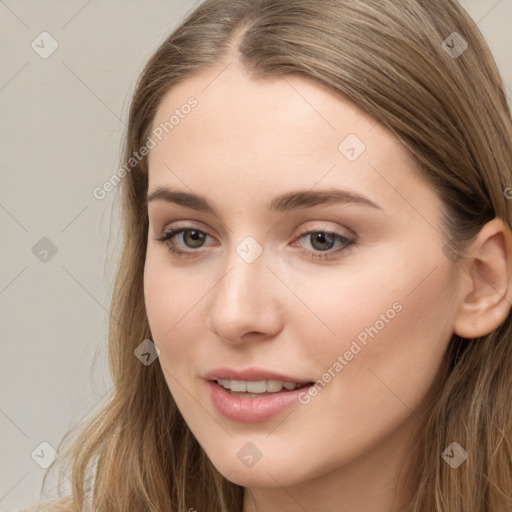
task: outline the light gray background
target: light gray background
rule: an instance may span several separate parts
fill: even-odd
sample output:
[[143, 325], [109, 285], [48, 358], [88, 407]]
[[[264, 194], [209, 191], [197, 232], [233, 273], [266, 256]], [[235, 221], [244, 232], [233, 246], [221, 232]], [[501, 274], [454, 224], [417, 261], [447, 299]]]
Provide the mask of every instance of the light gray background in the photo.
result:
[[[140, 70], [150, 54], [194, 5], [193, 1], [26, 1], [0, 1], [0, 43], [3, 51], [0, 72], [0, 138], [3, 148], [0, 158], [1, 185], [0, 194], [1, 263], [0, 268], [0, 318], [2, 329], [0, 365], [0, 511], [15, 511], [38, 500], [43, 471], [35, 461], [43, 462], [49, 451], [42, 441], [56, 447], [66, 431], [98, 409], [111, 387], [106, 361], [108, 311], [120, 239], [114, 190], [103, 200], [94, 199], [92, 189], [102, 185], [119, 167], [122, 135], [126, 124], [130, 97]], [[461, 0], [488, 41], [507, 84], [509, 100], [512, 92], [512, 0]], [[31, 249], [45, 236], [58, 248], [56, 254], [43, 263]], [[45, 30], [58, 42], [58, 49], [45, 60], [31, 48], [32, 41], [39, 42], [40, 52], [49, 50], [49, 40], [42, 44], [38, 37]]]

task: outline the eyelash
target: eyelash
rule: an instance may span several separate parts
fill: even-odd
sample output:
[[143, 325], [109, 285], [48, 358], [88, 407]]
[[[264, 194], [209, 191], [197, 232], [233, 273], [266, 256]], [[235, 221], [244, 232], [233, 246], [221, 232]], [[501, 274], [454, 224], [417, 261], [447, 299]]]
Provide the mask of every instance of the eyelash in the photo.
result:
[[[325, 230], [310, 230], [299, 235], [298, 240], [308, 235], [322, 233], [333, 236], [335, 242], [340, 242], [344, 244], [344, 246], [335, 250], [331, 250], [314, 253], [307, 251], [311, 259], [317, 259], [322, 260], [333, 259], [338, 254], [344, 252], [349, 252], [355, 244], [355, 241], [344, 236], [339, 233]], [[176, 228], [168, 231], [161, 238], [155, 238], [157, 241], [165, 244], [171, 253], [178, 257], [194, 257], [193, 253], [199, 251], [186, 251], [176, 248], [176, 246], [170, 243], [165, 243], [172, 239], [175, 235], [189, 231], [196, 231], [205, 235], [209, 236], [206, 232], [193, 228]]]

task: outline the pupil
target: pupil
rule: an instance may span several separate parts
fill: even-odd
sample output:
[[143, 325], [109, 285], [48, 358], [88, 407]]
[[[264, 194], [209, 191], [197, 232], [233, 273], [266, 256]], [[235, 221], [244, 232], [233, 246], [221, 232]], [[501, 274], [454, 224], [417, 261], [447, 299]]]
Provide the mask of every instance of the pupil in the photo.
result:
[[187, 236], [193, 241], [190, 245], [187, 240], [187, 245], [189, 245], [193, 247], [199, 247], [202, 243], [204, 239], [204, 234], [196, 230], [190, 230], [185, 233], [185, 236]]
[[[312, 244], [316, 249], [321, 250], [329, 250], [333, 245], [334, 241], [333, 237], [328, 235], [328, 234], [320, 232], [317, 232], [313, 238], [313, 242]], [[315, 245], [317, 241], [321, 243], [328, 243], [328, 247], [323, 246], [317, 247], [315, 247]]]

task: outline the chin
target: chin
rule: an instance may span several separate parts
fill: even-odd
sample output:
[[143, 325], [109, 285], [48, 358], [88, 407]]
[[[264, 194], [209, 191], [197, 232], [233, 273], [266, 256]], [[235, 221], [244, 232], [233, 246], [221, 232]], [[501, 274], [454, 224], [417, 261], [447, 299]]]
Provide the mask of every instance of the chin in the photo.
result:
[[[226, 479], [233, 483], [244, 487], [259, 488], [285, 487], [290, 486], [296, 483], [295, 479], [288, 480], [284, 480], [279, 473], [277, 474], [270, 470], [268, 474], [264, 469], [249, 468], [245, 469], [240, 469], [232, 470], [232, 472], [222, 473]], [[287, 478], [291, 478], [289, 474]]]
[[[212, 463], [215, 467], [226, 479], [235, 484], [246, 487], [271, 488], [271, 487], [290, 486], [297, 484], [306, 479], [307, 475], [299, 474], [296, 471], [303, 468], [297, 468], [296, 464], [290, 461], [285, 461], [281, 459], [270, 459], [264, 460], [264, 456], [251, 467], [247, 467], [236, 457], [233, 459], [225, 459], [225, 452], [222, 460], [216, 459], [210, 459]], [[291, 473], [291, 469], [295, 469], [295, 472]]]

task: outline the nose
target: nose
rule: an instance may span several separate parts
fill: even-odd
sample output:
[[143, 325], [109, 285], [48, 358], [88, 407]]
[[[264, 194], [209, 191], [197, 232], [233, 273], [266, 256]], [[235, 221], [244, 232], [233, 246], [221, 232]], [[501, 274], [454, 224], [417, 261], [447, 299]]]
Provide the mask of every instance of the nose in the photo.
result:
[[212, 291], [213, 297], [208, 320], [209, 329], [222, 340], [228, 343], [237, 344], [250, 340], [271, 338], [277, 335], [282, 328], [283, 311], [280, 296], [283, 292], [283, 285], [267, 267], [265, 253], [261, 254], [256, 260], [250, 263], [243, 260], [234, 250], [225, 266], [223, 276]]

